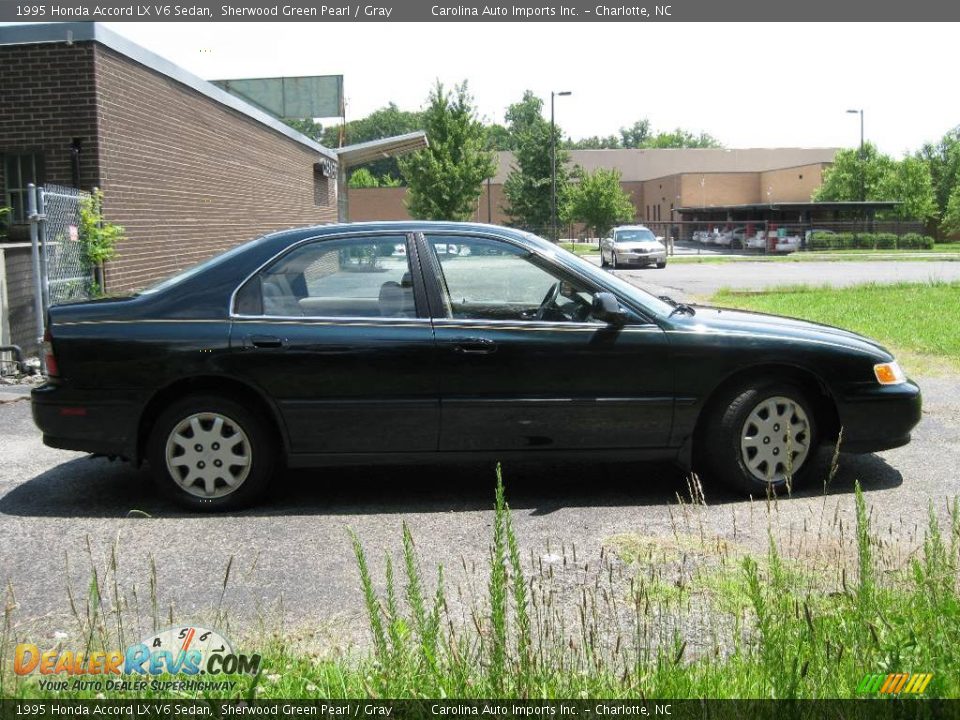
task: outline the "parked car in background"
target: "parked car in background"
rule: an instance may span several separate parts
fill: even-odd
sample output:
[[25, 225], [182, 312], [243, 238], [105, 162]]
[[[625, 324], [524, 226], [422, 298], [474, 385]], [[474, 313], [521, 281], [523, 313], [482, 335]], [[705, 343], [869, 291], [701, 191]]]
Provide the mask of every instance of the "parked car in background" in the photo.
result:
[[250, 505], [281, 477], [280, 469], [352, 464], [529, 459], [668, 460], [746, 493], [763, 496], [809, 477], [817, 448], [842, 436], [841, 451], [870, 452], [906, 444], [921, 412], [920, 389], [905, 377], [891, 354], [875, 342], [845, 330], [782, 317], [688, 305], [652, 295], [541, 238], [520, 231], [483, 224], [410, 222], [331, 225], [278, 232], [247, 243], [129, 297], [52, 306], [47, 317], [44, 350], [47, 382], [32, 391], [32, 413], [47, 445], [148, 463], [159, 489], [188, 508], [218, 510]]
[[609, 236], [602, 240], [600, 245], [601, 253], [601, 265], [605, 267], [610, 264], [615, 269], [622, 266], [638, 265], [642, 266], [653, 265], [661, 269], [665, 267], [667, 262], [667, 250], [661, 239], [657, 238], [653, 232], [643, 225], [613, 227]]

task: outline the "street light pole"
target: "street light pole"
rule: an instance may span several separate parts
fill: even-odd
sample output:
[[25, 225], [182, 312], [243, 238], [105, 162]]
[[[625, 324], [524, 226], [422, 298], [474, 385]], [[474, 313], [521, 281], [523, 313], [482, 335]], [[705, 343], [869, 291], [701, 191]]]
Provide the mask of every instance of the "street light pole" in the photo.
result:
[[859, 114], [860, 118], [860, 146], [859, 150], [860, 170], [860, 201], [866, 201], [865, 178], [866, 172], [864, 150], [864, 113], [863, 109], [849, 109], [845, 112], [849, 114]]
[[558, 239], [557, 224], [557, 210], [556, 206], [557, 202], [556, 175], [556, 142], [554, 102], [556, 96], [568, 96], [572, 94], [570, 91], [565, 91], [557, 92], [551, 91], [551, 113], [550, 117], [551, 137], [551, 215], [552, 239], [555, 243]]

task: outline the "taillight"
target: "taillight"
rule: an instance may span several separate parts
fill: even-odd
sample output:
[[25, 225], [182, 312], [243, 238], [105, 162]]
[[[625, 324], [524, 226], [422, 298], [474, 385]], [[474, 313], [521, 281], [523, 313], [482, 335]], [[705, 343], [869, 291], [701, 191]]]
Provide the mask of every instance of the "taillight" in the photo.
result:
[[43, 337], [42, 350], [44, 361], [45, 372], [47, 376], [55, 377], [59, 375], [59, 371], [56, 359], [53, 350], [52, 339], [52, 335], [49, 327], [47, 327]]

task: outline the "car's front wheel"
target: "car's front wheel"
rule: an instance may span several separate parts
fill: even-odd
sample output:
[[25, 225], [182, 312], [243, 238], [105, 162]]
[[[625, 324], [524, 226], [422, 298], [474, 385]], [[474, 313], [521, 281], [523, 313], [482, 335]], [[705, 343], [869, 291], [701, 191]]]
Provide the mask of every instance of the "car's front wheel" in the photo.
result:
[[663, 269], [666, 267], [667, 263], [666, 261], [661, 261], [656, 263], [656, 268], [659, 269]]
[[703, 438], [704, 445], [702, 454], [708, 474], [733, 488], [752, 495], [763, 495], [771, 490], [779, 493], [802, 483], [810, 471], [816, 448], [817, 434], [814, 412], [800, 389], [788, 383], [771, 382], [741, 386], [716, 403]]
[[186, 397], [171, 405], [158, 417], [149, 440], [148, 457], [155, 480], [162, 493], [188, 509], [216, 510], [234, 509], [252, 504], [264, 493], [276, 466], [276, 448], [272, 436], [262, 420], [243, 406], [229, 399], [215, 396]]
[[615, 251], [612, 252], [612, 257], [611, 261], [613, 269], [617, 269], [618, 267], [618, 261], [617, 256]]

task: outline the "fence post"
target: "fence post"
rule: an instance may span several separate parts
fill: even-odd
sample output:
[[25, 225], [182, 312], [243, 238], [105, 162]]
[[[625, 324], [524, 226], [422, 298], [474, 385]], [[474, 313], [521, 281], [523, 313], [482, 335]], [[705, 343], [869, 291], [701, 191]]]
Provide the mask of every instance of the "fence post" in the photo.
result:
[[49, 239], [47, 236], [47, 224], [45, 190], [42, 185], [36, 189], [37, 216], [38, 220], [39, 238], [41, 258], [42, 297], [45, 310], [50, 307], [49, 271]]
[[45, 325], [43, 291], [43, 282], [41, 274], [41, 265], [39, 231], [39, 217], [37, 205], [37, 187], [31, 183], [27, 189], [27, 206], [32, 252], [32, 265], [34, 280], [34, 305], [36, 332], [36, 340], [42, 369], [44, 372], [42, 345], [45, 332]]

